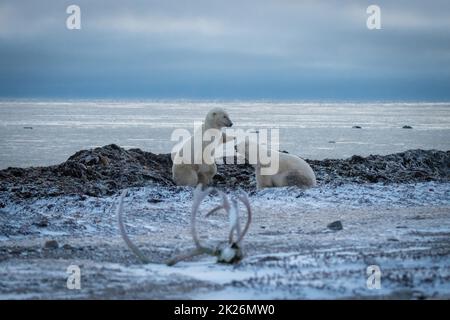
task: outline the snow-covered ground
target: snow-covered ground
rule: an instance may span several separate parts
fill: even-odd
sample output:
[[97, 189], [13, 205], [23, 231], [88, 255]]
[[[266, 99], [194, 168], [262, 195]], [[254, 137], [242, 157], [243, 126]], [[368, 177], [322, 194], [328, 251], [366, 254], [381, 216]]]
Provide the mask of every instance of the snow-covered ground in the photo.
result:
[[[244, 243], [245, 258], [240, 264], [230, 266], [215, 263], [215, 258], [203, 256], [168, 267], [163, 263], [169, 258], [194, 246], [189, 231], [192, 188], [155, 187], [131, 188], [125, 200], [124, 217], [129, 235], [155, 263], [144, 265], [128, 250], [119, 234], [115, 212], [119, 194], [109, 197], [67, 196], [23, 200], [17, 203], [9, 199], [6, 193], [0, 195], [3, 206], [0, 210], [0, 299], [48, 298], [176, 298], [199, 299], [346, 298], [380, 297], [387, 298], [450, 298], [450, 183], [426, 182], [411, 184], [343, 184], [339, 186], [325, 185], [304, 191], [294, 188], [267, 189], [249, 194], [254, 212], [254, 219]], [[223, 213], [200, 221], [200, 232], [206, 241], [225, 240], [228, 220]], [[81, 290], [69, 290], [66, 286], [67, 275], [66, 270], [69, 265], [79, 265], [81, 269]], [[368, 290], [366, 268], [375, 264], [381, 268], [381, 289]], [[204, 210], [212, 207], [220, 200], [216, 197], [209, 197], [203, 204]], [[340, 220], [344, 229], [335, 231], [327, 228], [328, 223]], [[59, 248], [45, 247], [45, 242], [52, 239], [58, 242]]]

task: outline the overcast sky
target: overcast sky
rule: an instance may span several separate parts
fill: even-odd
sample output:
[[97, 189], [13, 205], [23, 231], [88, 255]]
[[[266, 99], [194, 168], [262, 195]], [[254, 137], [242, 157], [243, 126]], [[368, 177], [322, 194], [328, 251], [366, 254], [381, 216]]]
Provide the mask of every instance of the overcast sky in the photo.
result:
[[[450, 0], [425, 1], [375, 1], [227, 0], [169, 0], [153, 1], [77, 0], [71, 1], [51, 0], [0, 0], [0, 97], [108, 98], [273, 99], [330, 100], [450, 100]], [[381, 7], [382, 30], [368, 30], [366, 26], [366, 7], [374, 3]], [[66, 7], [74, 3], [81, 7], [81, 30], [67, 30], [66, 25]]]

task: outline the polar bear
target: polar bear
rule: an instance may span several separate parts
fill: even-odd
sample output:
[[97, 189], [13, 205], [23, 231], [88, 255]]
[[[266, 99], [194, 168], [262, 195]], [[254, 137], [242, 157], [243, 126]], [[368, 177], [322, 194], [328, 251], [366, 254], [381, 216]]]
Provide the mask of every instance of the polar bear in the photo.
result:
[[[199, 183], [205, 186], [211, 183], [214, 176], [217, 172], [217, 167], [212, 156], [206, 159], [203, 152], [210, 142], [202, 141], [202, 147], [195, 151], [193, 138], [192, 136], [185, 141], [182, 148], [172, 155], [173, 164], [172, 167], [172, 178], [176, 185], [181, 186], [197, 186]], [[200, 128], [201, 132], [195, 132], [194, 135], [198, 134], [202, 137], [204, 133], [211, 129], [216, 131], [221, 137], [219, 144], [227, 142], [233, 138], [220, 131], [223, 127], [231, 127], [233, 124], [227, 112], [221, 108], [212, 108], [207, 114], [204, 122]], [[187, 161], [183, 156], [183, 149], [191, 147], [191, 155], [190, 160]], [[195, 163], [194, 158], [199, 155], [202, 163]], [[201, 155], [193, 153], [196, 151], [201, 153]]]
[[267, 175], [262, 174], [262, 168], [270, 166], [270, 164], [266, 165], [260, 163], [260, 154], [268, 154], [266, 148], [247, 138], [236, 145], [235, 149], [248, 160], [250, 159], [249, 152], [253, 150], [257, 152], [256, 161], [254, 165], [257, 185], [257, 189], [261, 189], [271, 187], [295, 186], [303, 188], [308, 188], [316, 186], [316, 177], [314, 172], [308, 163], [300, 157], [293, 155], [272, 150], [270, 150], [270, 157], [273, 159], [278, 156], [278, 168], [275, 174]]

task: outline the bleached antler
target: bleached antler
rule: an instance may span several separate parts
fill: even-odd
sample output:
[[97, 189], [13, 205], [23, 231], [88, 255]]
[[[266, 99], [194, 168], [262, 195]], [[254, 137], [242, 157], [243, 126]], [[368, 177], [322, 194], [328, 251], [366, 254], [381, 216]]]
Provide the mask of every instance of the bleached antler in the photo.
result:
[[210, 194], [213, 190], [212, 188], [208, 188], [202, 192], [202, 186], [203, 185], [199, 184], [194, 191], [192, 208], [191, 215], [191, 232], [193, 239], [195, 245], [197, 250], [202, 251], [208, 254], [213, 254], [213, 249], [206, 247], [201, 244], [197, 233], [196, 226], [196, 220], [198, 211], [201, 203], [206, 196]]
[[120, 197], [119, 204], [117, 208], [117, 212], [119, 228], [122, 237], [129, 248], [143, 263], [149, 263], [151, 262], [139, 249], [131, 240], [128, 236], [126, 232], [122, 217], [123, 205], [123, 201], [127, 193], [127, 189], [125, 189], [122, 193]]
[[[206, 196], [210, 194], [214, 189], [208, 188], [202, 192], [202, 186], [200, 183], [196, 188], [193, 193], [193, 201], [191, 213], [191, 234], [196, 248], [192, 250], [188, 253], [176, 256], [168, 261], [167, 265], [171, 266], [183, 260], [199, 255], [204, 254], [215, 255], [215, 248], [207, 247], [201, 244], [197, 231], [196, 222], [198, 211], [202, 202]], [[223, 205], [221, 205], [208, 212], [207, 216], [223, 208]]]
[[247, 221], [245, 225], [244, 229], [241, 235], [236, 242], [238, 244], [241, 242], [248, 231], [252, 220], [252, 213], [251, 206], [249, 201], [248, 196], [244, 191], [241, 195], [238, 195], [238, 199], [243, 203], [247, 210]]
[[241, 234], [240, 222], [239, 217], [239, 208], [236, 199], [232, 199], [230, 208], [228, 212], [229, 224], [230, 229], [228, 241], [230, 245], [234, 243], [233, 238], [234, 233], [236, 232], [237, 238], [239, 238]]
[[[222, 209], [227, 212], [230, 226], [228, 241], [218, 246], [207, 246], [202, 244], [198, 235], [197, 226], [197, 218], [201, 203], [210, 194], [216, 190], [212, 188], [208, 188], [202, 192], [202, 186], [200, 185], [194, 190], [193, 197], [193, 201], [191, 213], [191, 234], [194, 242], [195, 248], [184, 254], [175, 257], [168, 261], [167, 265], [173, 265], [182, 260], [188, 259], [198, 255], [205, 254], [212, 255], [218, 257], [218, 262], [233, 263], [240, 261], [243, 256], [240, 245], [249, 228], [251, 222], [252, 216], [251, 206], [246, 193], [239, 194], [238, 196], [230, 201], [225, 193], [221, 191], [216, 191], [222, 199], [222, 204], [209, 211], [205, 216], [208, 216]], [[122, 193], [119, 199], [119, 204], [117, 208], [117, 212], [120, 234], [131, 251], [144, 263], [149, 263], [151, 262], [131, 240], [128, 236], [124, 225], [122, 215], [124, 203], [124, 199], [127, 193], [126, 188]], [[243, 203], [247, 210], [247, 220], [243, 230], [241, 232], [239, 209], [239, 204], [238, 200]], [[233, 239], [236, 232], [236, 240]]]
[[[215, 207], [206, 214], [207, 217], [220, 210], [223, 209], [228, 213], [230, 228], [228, 242], [224, 245], [217, 247], [208, 247], [201, 244], [197, 233], [196, 224], [196, 220], [201, 203], [208, 194], [212, 193], [215, 189], [209, 188], [205, 191], [201, 191], [201, 186], [198, 186], [194, 191], [194, 196], [191, 219], [191, 232], [196, 248], [189, 253], [175, 257], [168, 262], [170, 266], [182, 260], [193, 257], [200, 254], [207, 254], [217, 256], [219, 262], [230, 263], [234, 263], [241, 260], [243, 255], [240, 246], [243, 238], [248, 231], [252, 215], [249, 201], [246, 194], [239, 195], [236, 199], [229, 200], [226, 194], [221, 191], [216, 191], [222, 199], [222, 204]], [[239, 207], [237, 199], [241, 201], [245, 206], [247, 210], [247, 221], [243, 231], [241, 229], [239, 218]], [[237, 236], [235, 242], [233, 238], [235, 232]]]

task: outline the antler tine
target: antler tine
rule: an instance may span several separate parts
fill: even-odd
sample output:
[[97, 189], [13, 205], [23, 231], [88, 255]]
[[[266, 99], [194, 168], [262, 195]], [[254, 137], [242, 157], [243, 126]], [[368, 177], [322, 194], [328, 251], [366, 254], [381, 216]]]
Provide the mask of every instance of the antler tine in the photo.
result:
[[195, 248], [197, 249], [194, 249], [185, 254], [182, 254], [178, 256], [172, 258], [165, 263], [169, 266], [172, 266], [181, 261], [184, 260], [194, 257], [203, 253], [204, 253], [201, 249]]
[[220, 210], [221, 209], [226, 209], [224, 210], [228, 212], [229, 208], [230, 208], [230, 204], [229, 202], [226, 194], [219, 190], [214, 189], [222, 198], [222, 205], [220, 205], [214, 208], [208, 212], [205, 216], [207, 217]]
[[221, 209], [225, 208], [224, 207], [223, 205], [220, 205], [216, 207], [209, 211], [205, 216], [206, 217], [208, 217], [214, 213], [220, 210]]
[[233, 245], [233, 234], [235, 230], [236, 232], [237, 239], [241, 239], [241, 231], [240, 220], [239, 207], [236, 199], [232, 199], [232, 204], [230, 210], [229, 209], [230, 228], [229, 243]]
[[143, 263], [149, 263], [151, 262], [139, 249], [131, 240], [128, 236], [126, 232], [124, 224], [122, 215], [124, 203], [124, 199], [126, 195], [128, 190], [126, 189], [125, 189], [120, 196], [118, 208], [117, 206], [117, 213], [119, 228], [122, 237], [129, 248]]
[[246, 224], [242, 233], [238, 239], [236, 243], [240, 243], [248, 231], [252, 218], [252, 212], [249, 200], [247, 195], [244, 191], [242, 194], [238, 196], [238, 198], [245, 206], [247, 210], [247, 220]]
[[218, 189], [218, 193], [222, 198], [222, 204], [221, 208], [224, 208], [228, 215], [228, 216], [230, 223], [229, 242], [230, 243], [234, 242], [233, 241], [233, 233], [235, 229], [236, 223], [234, 222], [233, 224], [233, 220], [235, 220], [235, 216], [232, 216], [233, 206], [228, 199], [227, 195], [223, 192], [219, 190]]
[[240, 217], [241, 219], [240, 214], [239, 205], [237, 201], [238, 200], [234, 200], [234, 202], [236, 213], [236, 225], [237, 239], [239, 239], [241, 238], [242, 230], [241, 232]]
[[213, 190], [212, 188], [208, 188], [204, 191], [202, 191], [202, 186], [203, 185], [199, 184], [194, 191], [194, 195], [193, 200], [191, 216], [191, 231], [194, 243], [197, 249], [200, 250], [204, 251], [206, 253], [210, 253], [212, 250], [209, 248], [202, 246], [199, 239], [196, 228], [196, 219], [197, 213], [201, 203], [206, 196]]
[[219, 190], [218, 189], [218, 193], [222, 198], [222, 203], [223, 203], [222, 205], [224, 209], [228, 212], [231, 206], [230, 207], [230, 203], [226, 194], [223, 192]]

